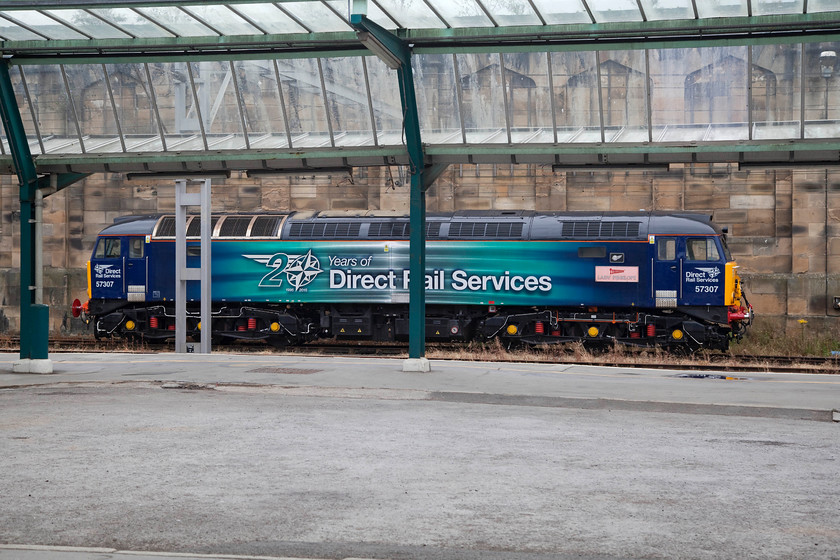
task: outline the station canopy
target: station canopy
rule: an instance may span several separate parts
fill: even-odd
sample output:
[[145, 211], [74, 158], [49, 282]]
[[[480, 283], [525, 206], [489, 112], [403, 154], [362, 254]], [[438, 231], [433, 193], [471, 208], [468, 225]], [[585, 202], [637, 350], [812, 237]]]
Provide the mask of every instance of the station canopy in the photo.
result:
[[[744, 164], [829, 163], [840, 161], [840, 4], [831, 0], [369, 0], [366, 17], [396, 36], [409, 47], [426, 164], [487, 163], [555, 165], [559, 168], [667, 165], [671, 163], [730, 161]], [[403, 109], [396, 71], [364, 47], [350, 22], [351, 7], [345, 0], [256, 2], [252, 1], [136, 0], [6, 1], [0, 5], [0, 50], [9, 63], [16, 100], [38, 172], [204, 173], [243, 170], [255, 173], [292, 172], [408, 163]], [[0, 151], [3, 173], [14, 172], [9, 142], [4, 131]]]

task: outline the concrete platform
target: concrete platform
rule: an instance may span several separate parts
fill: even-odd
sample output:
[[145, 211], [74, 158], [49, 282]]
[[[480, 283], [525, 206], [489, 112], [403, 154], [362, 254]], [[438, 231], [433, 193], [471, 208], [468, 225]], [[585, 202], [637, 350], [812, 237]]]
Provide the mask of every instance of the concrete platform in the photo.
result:
[[0, 543], [48, 548], [0, 547], [0, 560], [95, 560], [132, 556], [197, 557], [502, 559], [587, 558], [840, 558], [840, 530], [837, 519], [840, 496], [840, 423], [832, 422], [840, 405], [840, 376], [755, 373], [701, 378], [681, 372], [568, 365], [432, 362], [431, 372], [403, 372], [403, 360], [255, 355], [52, 354], [52, 375], [12, 374], [13, 354], [0, 354]]

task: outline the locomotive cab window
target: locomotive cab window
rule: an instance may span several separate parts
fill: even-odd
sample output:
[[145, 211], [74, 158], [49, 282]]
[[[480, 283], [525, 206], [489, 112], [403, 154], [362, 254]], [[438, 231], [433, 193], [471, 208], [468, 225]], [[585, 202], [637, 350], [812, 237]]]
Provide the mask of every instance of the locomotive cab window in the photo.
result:
[[657, 259], [661, 261], [667, 261], [676, 260], [676, 238], [656, 238], [656, 245]]
[[732, 261], [733, 259], [730, 251], [727, 244], [725, 236], [721, 236], [720, 239], [724, 257], [727, 261]]
[[138, 237], [134, 237], [129, 239], [129, 258], [134, 259], [139, 259], [144, 258], [144, 240]]
[[687, 240], [686, 247], [686, 259], [689, 261], [719, 261], [720, 258], [714, 238], [693, 238]]
[[101, 238], [98, 242], [94, 256], [96, 258], [119, 258], [121, 255], [121, 239], [117, 238]]

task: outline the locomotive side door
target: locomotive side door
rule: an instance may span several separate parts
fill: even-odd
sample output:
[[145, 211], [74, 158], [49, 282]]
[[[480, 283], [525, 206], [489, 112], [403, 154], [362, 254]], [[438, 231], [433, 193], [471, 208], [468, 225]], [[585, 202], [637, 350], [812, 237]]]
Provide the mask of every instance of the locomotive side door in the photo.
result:
[[147, 281], [147, 261], [145, 241], [144, 237], [139, 236], [125, 237], [125, 246], [123, 253], [125, 264], [125, 280], [127, 296], [127, 301], [146, 301]]
[[725, 278], [725, 262], [722, 258], [715, 237], [698, 236], [686, 238], [685, 254], [682, 269], [681, 305], [697, 306], [720, 305], [724, 304]]
[[652, 240], [654, 248], [652, 259], [652, 278], [651, 295], [656, 308], [673, 308], [677, 307], [680, 290], [680, 276], [681, 262], [678, 251], [680, 238], [673, 236], [655, 236]]

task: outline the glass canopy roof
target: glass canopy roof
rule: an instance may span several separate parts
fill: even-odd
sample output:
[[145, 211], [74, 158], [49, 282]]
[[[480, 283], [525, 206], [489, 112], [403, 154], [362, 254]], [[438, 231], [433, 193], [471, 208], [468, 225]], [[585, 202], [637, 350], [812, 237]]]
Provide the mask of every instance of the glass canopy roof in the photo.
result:
[[[0, 40], [9, 42], [120, 39], [137, 39], [238, 36], [305, 33], [352, 32], [348, 22], [350, 6], [347, 0], [288, 0], [276, 2], [259, 2], [251, 0], [206, 1], [186, 0], [125, 0], [108, 2], [100, 0], [6, 0], [0, 7]], [[367, 10], [367, 17], [387, 29], [410, 30], [412, 38], [435, 37], [434, 30], [470, 28], [495, 28], [584, 24], [650, 23], [679, 20], [701, 20], [828, 13], [839, 10], [836, 0], [457, 0], [369, 0]]]
[[[185, 37], [350, 31], [348, 23], [348, 3], [344, 0], [268, 2], [138, 2], [129, 0], [121, 2], [72, 1], [30, 2], [5, 2], [0, 14], [0, 37], [6, 41]], [[434, 29], [472, 27], [491, 27], [685, 20], [705, 18], [762, 16], [828, 12], [837, 9], [836, 0], [677, 0], [458, 0], [370, 0], [368, 18], [388, 29]]]
[[[840, 147], [840, 5], [834, 0], [407, 0], [369, 0], [366, 15], [413, 46], [412, 67], [427, 163], [513, 163], [629, 165], [692, 161], [836, 161]], [[172, 172], [240, 169], [261, 171], [407, 163], [397, 73], [362, 47], [350, 24], [347, 0], [289, 0], [276, 2], [171, 0], [8, 0], [0, 4], [0, 50], [10, 58], [12, 83], [38, 171], [123, 171]], [[0, 163], [10, 161], [8, 139], [2, 134]]]

